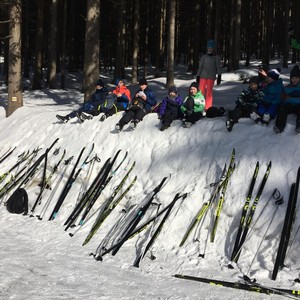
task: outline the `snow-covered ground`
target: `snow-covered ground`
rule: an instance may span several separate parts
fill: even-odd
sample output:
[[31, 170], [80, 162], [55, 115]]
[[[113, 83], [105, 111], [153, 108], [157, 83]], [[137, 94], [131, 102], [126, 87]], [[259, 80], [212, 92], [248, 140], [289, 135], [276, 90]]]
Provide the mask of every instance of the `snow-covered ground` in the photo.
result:
[[[11, 147], [17, 146], [15, 152], [0, 165], [1, 175], [16, 162], [18, 154], [42, 146], [39, 155], [58, 137], [58, 143], [53, 147], [61, 149], [56, 157], [52, 151], [49, 157], [49, 173], [65, 148], [67, 157], [74, 156], [73, 165], [82, 148], [86, 147], [83, 158], [94, 143], [94, 153], [101, 157], [101, 162], [95, 163], [91, 176], [87, 180], [88, 168], [84, 167], [71, 189], [55, 220], [48, 221], [49, 216], [67, 180], [67, 175], [61, 181], [43, 220], [33, 217], [9, 214], [3, 205], [7, 198], [1, 199], [0, 220], [0, 255], [2, 263], [0, 269], [0, 299], [199, 299], [279, 299], [283, 296], [271, 296], [177, 279], [171, 276], [177, 273], [237, 282], [244, 273], [269, 286], [300, 290], [300, 285], [293, 280], [299, 276], [300, 262], [298, 252], [300, 238], [295, 234], [300, 222], [296, 215], [292, 234], [293, 244], [289, 248], [285, 263], [287, 267], [279, 271], [276, 282], [270, 279], [272, 273], [291, 184], [295, 181], [297, 170], [300, 165], [298, 150], [300, 146], [299, 135], [294, 132], [295, 116], [289, 116], [285, 132], [277, 135], [272, 132], [273, 123], [268, 127], [259, 126], [249, 119], [242, 119], [229, 134], [225, 126], [225, 117], [201, 120], [190, 128], [182, 128], [179, 119], [165, 132], [159, 131], [159, 121], [156, 114], [148, 114], [134, 131], [125, 130], [119, 133], [113, 131], [122, 114], [115, 115], [100, 123], [98, 116], [81, 124], [76, 118], [64, 125], [55, 118], [56, 113], [65, 114], [78, 107], [83, 100], [83, 95], [71, 86], [66, 90], [24, 91], [24, 106], [5, 119], [4, 108], [0, 112], [0, 156]], [[163, 208], [173, 199], [176, 193], [188, 193], [187, 199], [177, 202], [153, 246], [138, 268], [132, 266], [137, 256], [141, 252], [154, 228], [150, 226], [126, 242], [115, 256], [105, 255], [102, 262], [96, 261], [89, 253], [94, 253], [97, 247], [121, 218], [126, 219], [135, 208], [151, 195], [153, 190], [166, 175], [168, 180], [154, 201]], [[137, 180], [134, 186], [106, 220], [87, 246], [82, 244], [95, 219], [96, 213], [81, 227], [77, 226], [65, 232], [63, 224], [74, 208], [82, 189], [91, 183], [108, 157], [114, 156], [121, 149], [117, 162], [121, 161], [127, 150], [129, 155], [98, 199], [92, 213], [108, 198], [135, 160], [136, 164], [124, 187], [137, 175]], [[239, 221], [252, 175], [257, 161], [261, 164], [253, 195], [254, 199], [268, 163], [272, 161], [271, 171], [255, 213], [256, 218], [268, 201], [265, 211], [252, 229], [243, 249], [238, 263], [234, 269], [227, 269]], [[179, 247], [181, 239], [197, 213], [210, 196], [213, 188], [208, 185], [217, 180], [234, 147], [236, 166], [228, 185], [214, 243], [206, 242], [210, 221], [214, 218], [216, 203], [209, 211], [203, 223], [196, 228], [183, 246]], [[227, 73], [222, 76], [222, 84], [214, 88], [214, 105], [232, 109], [236, 97], [247, 86], [240, 81], [240, 74], [256, 74], [255, 67], [249, 69], [243, 68], [237, 73]], [[181, 95], [185, 97], [193, 77], [181, 68], [175, 80]], [[271, 195], [276, 187], [286, 201], [279, 208], [258, 252], [258, 247], [276, 208]], [[166, 95], [165, 78], [149, 78], [149, 85], [161, 100]], [[31, 208], [37, 196], [40, 172], [36, 179], [26, 186]], [[47, 189], [34, 214], [39, 214], [52, 192]], [[141, 223], [145, 221], [156, 212], [158, 206], [151, 206]], [[59, 172], [54, 177], [53, 187], [58, 183], [63, 166], [59, 166]], [[289, 68], [281, 72], [286, 84], [289, 79]], [[2, 85], [0, 102], [4, 101], [6, 94]], [[133, 93], [138, 86], [128, 86]], [[156, 256], [155, 260], [150, 260], [150, 253]], [[68, 232], [76, 232], [71, 238]], [[205, 258], [199, 257], [205, 250]], [[124, 216], [123, 208], [129, 212]], [[103, 77], [104, 81], [109, 82], [108, 78]], [[72, 164], [66, 173], [72, 170]]]

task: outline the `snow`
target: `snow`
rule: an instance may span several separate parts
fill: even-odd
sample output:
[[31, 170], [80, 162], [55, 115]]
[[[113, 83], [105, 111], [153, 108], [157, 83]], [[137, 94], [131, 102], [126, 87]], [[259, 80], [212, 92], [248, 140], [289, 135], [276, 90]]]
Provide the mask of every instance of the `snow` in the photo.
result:
[[[50, 152], [48, 173], [65, 149], [66, 157], [75, 156], [67, 171], [69, 175], [82, 148], [85, 147], [84, 158], [94, 142], [94, 153], [101, 157], [101, 162], [96, 163], [89, 178], [86, 165], [72, 187], [56, 218], [52, 221], [47, 220], [67, 180], [67, 174], [61, 181], [43, 220], [33, 217], [9, 214], [3, 205], [7, 198], [1, 199], [0, 220], [0, 254], [2, 261], [0, 269], [0, 299], [217, 299], [281, 299], [283, 296], [272, 296], [220, 287], [179, 279], [172, 277], [175, 273], [237, 282], [244, 273], [265, 285], [298, 290], [300, 285], [293, 281], [299, 274], [300, 263], [297, 250], [299, 246], [299, 235], [296, 236], [285, 260], [287, 267], [279, 271], [276, 282], [270, 279], [272, 272], [291, 185], [295, 180], [300, 161], [298, 152], [299, 138], [295, 131], [295, 116], [289, 116], [286, 130], [281, 134], [272, 133], [273, 122], [269, 127], [258, 126], [251, 119], [242, 119], [229, 134], [225, 126], [225, 117], [201, 120], [190, 128], [182, 128], [179, 119], [165, 132], [159, 132], [159, 121], [156, 114], [147, 115], [134, 131], [115, 132], [114, 128], [122, 114], [117, 114], [102, 122], [96, 117], [81, 124], [75, 119], [64, 125], [55, 118], [56, 113], [65, 114], [78, 107], [83, 100], [80, 90], [70, 87], [65, 90], [24, 91], [24, 106], [13, 113], [9, 118], [5, 118], [4, 108], [0, 109], [0, 156], [11, 147], [17, 146], [15, 152], [0, 165], [2, 175], [17, 161], [17, 155], [40, 146], [39, 156], [58, 137], [58, 143], [53, 147], [61, 149], [57, 156]], [[154, 229], [152, 224], [124, 244], [115, 256], [108, 254], [103, 257], [103, 261], [96, 261], [91, 255], [120, 218], [129, 217], [136, 207], [151, 196], [153, 190], [165, 176], [169, 178], [155, 199], [163, 208], [172, 201], [176, 193], [188, 193], [187, 198], [177, 202], [151, 250], [156, 259], [150, 260], [150, 250], [137, 268], [132, 266], [136, 258], [142, 251]], [[127, 150], [129, 155], [100, 196], [87, 221], [82, 227], [77, 226], [65, 232], [63, 224], [74, 208], [84, 186], [89, 186], [107, 159], [114, 156], [118, 150], [122, 150], [116, 162], [121, 161]], [[257, 161], [261, 164], [253, 195], [254, 198], [269, 162], [272, 161], [272, 168], [255, 213], [256, 218], [265, 206], [259, 221], [254, 220], [250, 235], [246, 242], [237, 265], [231, 270], [228, 265], [239, 221], [252, 175]], [[214, 216], [216, 205], [212, 206], [203, 222], [192, 233], [184, 245], [179, 247], [180, 241], [198, 211], [209, 198], [213, 190], [209, 185], [217, 180], [225, 164], [229, 163], [231, 152], [234, 147], [236, 166], [228, 185], [214, 244], [206, 241], [210, 221]], [[111, 194], [135, 160], [136, 165], [126, 182], [125, 188], [137, 174], [137, 182], [104, 223], [96, 234], [87, 245], [81, 246], [97, 215], [96, 211]], [[240, 81], [241, 75], [254, 75], [256, 71], [254, 63], [251, 68], [241, 68], [237, 73], [223, 73], [221, 85], [214, 88], [214, 105], [232, 109], [237, 95], [247, 86]], [[175, 82], [184, 97], [194, 77], [180, 68]], [[165, 78], [149, 78], [149, 85], [161, 100], [166, 95]], [[37, 196], [40, 174], [26, 186], [31, 208]], [[277, 208], [271, 195], [276, 187], [286, 202]], [[33, 215], [39, 214], [52, 192], [47, 190]], [[152, 205], [140, 224], [156, 213], [157, 207]], [[283, 69], [282, 74], [283, 82], [288, 83], [290, 69]], [[54, 187], [59, 181], [63, 166], [59, 166], [59, 172], [54, 177]], [[292, 240], [300, 223], [296, 217], [292, 234]], [[6, 90], [1, 86], [1, 103], [6, 97]], [[276, 214], [264, 239], [262, 239], [276, 209]], [[135, 205], [124, 217], [123, 208], [128, 209]], [[133, 93], [138, 86], [128, 86]], [[199, 257], [206, 247], [205, 258]], [[75, 233], [73, 237], [69, 237], [69, 232]], [[103, 77], [109, 83], [109, 77]], [[160, 223], [161, 217], [154, 225]]]

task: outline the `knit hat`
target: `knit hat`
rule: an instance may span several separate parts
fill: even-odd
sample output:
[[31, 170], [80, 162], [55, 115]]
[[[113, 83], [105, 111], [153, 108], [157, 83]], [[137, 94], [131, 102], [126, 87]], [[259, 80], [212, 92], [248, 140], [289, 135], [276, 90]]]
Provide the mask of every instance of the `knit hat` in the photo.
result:
[[209, 40], [207, 43], [207, 48], [215, 48], [215, 41], [213, 40]]
[[139, 85], [148, 85], [147, 80], [145, 78], [141, 78], [139, 81]]
[[178, 94], [178, 90], [177, 90], [176, 86], [171, 86], [169, 89], [169, 94], [173, 92], [176, 94]]
[[299, 66], [297, 65], [295, 65], [291, 71], [290, 76], [290, 78], [295, 77], [296, 77], [300, 78], [300, 73]]
[[259, 77], [258, 76], [255, 76], [251, 77], [249, 81], [249, 85], [253, 83], [257, 84], [258, 86], [259, 84]]
[[194, 87], [198, 90], [199, 90], [199, 84], [198, 86], [197, 82], [192, 82], [189, 88]]
[[96, 85], [98, 85], [104, 87], [105, 86], [102, 80], [100, 79], [98, 79], [96, 83]]
[[277, 70], [279, 69], [272, 69], [267, 72], [267, 76], [273, 79], [273, 80], [277, 80], [279, 78], [280, 74], [281, 73]]

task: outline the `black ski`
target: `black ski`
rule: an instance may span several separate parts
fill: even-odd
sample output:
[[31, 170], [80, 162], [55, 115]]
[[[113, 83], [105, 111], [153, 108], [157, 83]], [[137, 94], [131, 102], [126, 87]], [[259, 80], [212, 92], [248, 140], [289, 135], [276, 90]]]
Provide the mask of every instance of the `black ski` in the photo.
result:
[[49, 221], [55, 219], [57, 215], [60, 208], [64, 201], [72, 186], [79, 174], [85, 164], [89, 159], [94, 147], [94, 144], [92, 144], [92, 148], [91, 149], [78, 170], [76, 172], [76, 169], [82, 156], [85, 149], [85, 147], [83, 147], [79, 155], [71, 173], [65, 186], [53, 210], [49, 218]]
[[231, 259], [235, 262], [237, 262], [239, 258], [241, 251], [243, 245], [245, 241], [253, 219], [254, 214], [256, 210], [257, 205], [261, 196], [266, 183], [270, 173], [272, 164], [271, 161], [270, 161], [267, 167], [266, 171], [262, 180], [255, 198], [253, 203], [250, 209], [250, 211], [246, 220], [242, 235], [237, 250], [236, 248], [236, 253], [233, 259]]
[[181, 198], [185, 199], [187, 196], [187, 194], [179, 195], [181, 194], [177, 193], [172, 201], [169, 206], [163, 218], [160, 223], [157, 227], [155, 231], [151, 237], [149, 241], [146, 245], [142, 253], [138, 256], [133, 265], [135, 267], [139, 267], [140, 262], [144, 257], [147, 252], [153, 244], [161, 231], [163, 227], [166, 220], [170, 214], [176, 202]]
[[243, 208], [236, 237], [234, 247], [232, 252], [231, 259], [232, 260], [234, 259], [237, 253], [238, 248], [240, 243], [240, 241], [244, 227], [245, 221], [246, 221], [246, 217], [250, 203], [252, 196], [253, 191], [257, 177], [259, 169], [259, 162], [257, 162], [256, 165], [249, 188], [248, 194]]
[[276, 279], [279, 269], [283, 267], [287, 248], [289, 242], [290, 234], [292, 227], [293, 222], [295, 215], [296, 206], [297, 202], [299, 186], [300, 176], [300, 166], [298, 169], [297, 175], [296, 182], [292, 184], [290, 191], [289, 199], [285, 217], [283, 227], [279, 244], [276, 257], [272, 274], [272, 280], [276, 280]]
[[177, 274], [173, 275], [173, 277], [177, 278], [182, 279], [200, 282], [204, 283], [208, 283], [214, 286], [221, 286], [226, 287], [243, 290], [260, 293], [263, 293], [269, 295], [275, 294], [279, 295], [290, 296], [290, 297], [295, 296], [300, 297], [300, 291], [298, 290], [275, 288], [262, 285], [257, 283], [249, 282], [242, 283], [240, 282], [232, 282], [221, 280], [212, 279], [192, 276]]
[[114, 245], [110, 248], [105, 251], [99, 256], [96, 257], [97, 260], [102, 260], [102, 257], [106, 254], [112, 251], [112, 255], [115, 255], [126, 241], [132, 236], [134, 230], [140, 221], [144, 216], [146, 212], [150, 206], [155, 197], [162, 188], [164, 184], [168, 177], [164, 177], [160, 184], [155, 188], [152, 195], [146, 203], [146, 204], [140, 207], [135, 215], [133, 219], [128, 225], [126, 229], [124, 230], [125, 234], [124, 235], [118, 243]]

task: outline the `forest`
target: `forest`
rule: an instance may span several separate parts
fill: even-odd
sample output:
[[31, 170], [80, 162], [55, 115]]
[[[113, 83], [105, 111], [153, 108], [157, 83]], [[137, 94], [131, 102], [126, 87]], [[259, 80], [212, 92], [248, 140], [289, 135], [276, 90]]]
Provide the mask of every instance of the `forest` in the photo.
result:
[[[128, 79], [131, 83], [136, 83], [141, 75], [166, 76], [166, 86], [174, 84], [174, 66], [179, 63], [186, 66], [187, 71], [196, 74], [200, 57], [206, 49], [207, 40], [214, 39], [217, 44], [217, 53], [221, 56], [224, 69], [230, 71], [237, 70], [242, 59], [247, 67], [252, 59], [259, 59], [264, 65], [269, 65], [271, 59], [280, 59], [283, 67], [287, 67], [288, 61], [295, 62], [299, 60], [300, 36], [300, 0], [193, 0], [189, 1], [177, 0], [60, 0], [0, 0], [0, 36], [1, 76], [8, 87], [7, 116], [22, 105], [23, 78], [31, 78], [31, 89], [54, 88], [65, 88], [65, 80], [66, 72], [83, 72], [82, 90], [86, 101], [93, 90], [93, 84], [103, 71], [113, 70], [112, 83], [116, 78], [125, 78], [125, 67], [131, 67], [131, 73]], [[42, 83], [42, 78], [46, 78], [46, 87]]]

